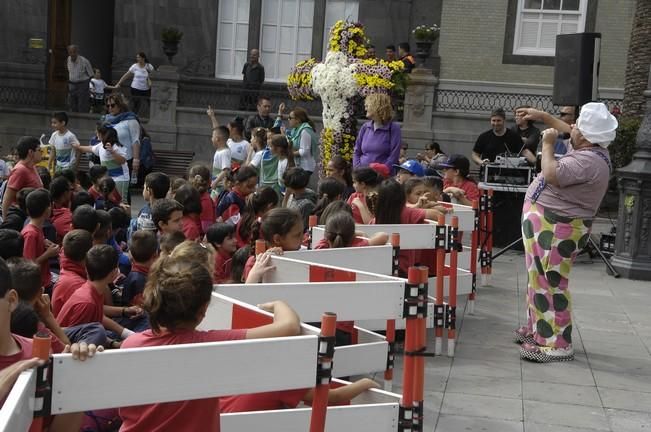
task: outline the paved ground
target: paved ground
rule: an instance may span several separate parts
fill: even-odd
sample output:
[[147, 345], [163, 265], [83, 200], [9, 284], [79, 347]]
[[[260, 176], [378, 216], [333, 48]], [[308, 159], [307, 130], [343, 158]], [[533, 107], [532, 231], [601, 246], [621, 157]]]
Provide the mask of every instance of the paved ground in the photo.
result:
[[[474, 316], [468, 313], [465, 300], [459, 304], [460, 333], [455, 358], [439, 357], [426, 359], [426, 431], [524, 431], [528, 432], [551, 431], [557, 432], [604, 431], [622, 432], [651, 430], [651, 290], [651, 283], [612, 278], [606, 274], [605, 266], [598, 258], [591, 260], [587, 255], [579, 257], [570, 278], [570, 288], [573, 296], [575, 325], [573, 335], [576, 358], [573, 362], [550, 364], [536, 364], [519, 360], [518, 346], [512, 342], [512, 330], [525, 321], [523, 301], [527, 283], [521, 254], [509, 252], [495, 262], [491, 286], [480, 287]], [[396, 374], [401, 377], [400, 358]]]
[[[520, 253], [508, 252], [494, 263], [491, 286], [480, 287], [474, 315], [468, 314], [466, 300], [460, 298], [457, 312], [459, 333], [455, 357], [426, 358], [425, 431], [448, 432], [464, 431], [503, 432], [573, 432], [606, 431], [618, 432], [651, 431], [651, 283], [612, 278], [606, 274], [605, 266], [597, 257], [593, 260], [584, 254], [578, 258], [571, 275], [570, 286], [574, 304], [574, 329], [573, 336], [576, 358], [572, 363], [536, 364], [520, 360], [518, 346], [512, 342], [512, 330], [525, 322], [524, 299], [526, 284], [523, 257]], [[402, 374], [402, 359], [399, 355], [396, 361], [395, 382], [399, 384]], [[133, 206], [135, 215], [143, 203], [141, 195], [135, 192]], [[594, 228], [595, 233], [608, 232], [609, 224]], [[432, 333], [427, 336], [430, 343], [434, 340]], [[396, 392], [401, 393], [401, 386], [394, 386]]]

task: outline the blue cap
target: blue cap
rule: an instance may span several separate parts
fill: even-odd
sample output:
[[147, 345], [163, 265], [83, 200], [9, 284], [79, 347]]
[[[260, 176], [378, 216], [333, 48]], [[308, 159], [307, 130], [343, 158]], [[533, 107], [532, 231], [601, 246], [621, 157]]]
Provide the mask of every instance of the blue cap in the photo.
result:
[[424, 170], [421, 164], [416, 160], [411, 159], [406, 161], [400, 165], [394, 164], [394, 168], [405, 170], [418, 177], [424, 177]]

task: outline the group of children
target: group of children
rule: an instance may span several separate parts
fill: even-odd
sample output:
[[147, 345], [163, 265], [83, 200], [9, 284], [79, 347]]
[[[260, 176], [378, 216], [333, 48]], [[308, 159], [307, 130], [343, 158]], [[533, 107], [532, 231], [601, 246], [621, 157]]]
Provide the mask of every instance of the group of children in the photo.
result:
[[[213, 169], [199, 163], [189, 168], [187, 179], [173, 179], [157, 171], [145, 177], [143, 193], [145, 204], [133, 220], [110, 171], [121, 168], [121, 159], [110, 132], [103, 131], [98, 149], [110, 153], [119, 167], [95, 166], [90, 169], [92, 185], [86, 192], [75, 177], [73, 151], [63, 167], [41, 188], [20, 189], [3, 223], [11, 219], [12, 225], [0, 230], [0, 274], [6, 259], [13, 288], [4, 290], [4, 299], [9, 298], [11, 334], [16, 343], [0, 346], [0, 368], [29, 355], [21, 341], [39, 332], [52, 335], [52, 351], [61, 353], [66, 346], [118, 348], [169, 345], [199, 342], [294, 335], [299, 333], [299, 318], [289, 306], [279, 301], [262, 306], [276, 315], [273, 324], [254, 329], [231, 331], [197, 331], [205, 313], [214, 283], [258, 283], [271, 270], [270, 254], [296, 250], [309, 243], [308, 222], [312, 214], [325, 229], [325, 238], [311, 246], [317, 249], [381, 245], [389, 241], [386, 232], [368, 238], [357, 230], [356, 224], [421, 224], [448, 211], [446, 190], [456, 197], [454, 188], [465, 191], [464, 172], [451, 157], [443, 178], [417, 176], [406, 165], [396, 166], [397, 176], [392, 176], [385, 165], [375, 164], [352, 171], [344, 159], [336, 155], [326, 166], [327, 177], [320, 179], [316, 192], [308, 187], [311, 173], [293, 165], [287, 139], [276, 131], [254, 130], [251, 139], [257, 153], [245, 145], [237, 151], [231, 150], [243, 142], [240, 125], [231, 125], [230, 130], [217, 125], [211, 138], [216, 150]], [[217, 430], [219, 399], [121, 408], [119, 414], [125, 431], [154, 429], [163, 422], [173, 430]], [[311, 399], [309, 388], [299, 391], [227, 397], [220, 410], [228, 412], [293, 406]], [[331, 402], [340, 402], [376, 385], [368, 379], [331, 392]], [[408, 267], [427, 259], [416, 251], [401, 251], [400, 270], [404, 276]], [[269, 252], [255, 256], [255, 241], [265, 240]], [[76, 142], [72, 150], [88, 151]], [[229, 168], [215, 170], [218, 161]]]

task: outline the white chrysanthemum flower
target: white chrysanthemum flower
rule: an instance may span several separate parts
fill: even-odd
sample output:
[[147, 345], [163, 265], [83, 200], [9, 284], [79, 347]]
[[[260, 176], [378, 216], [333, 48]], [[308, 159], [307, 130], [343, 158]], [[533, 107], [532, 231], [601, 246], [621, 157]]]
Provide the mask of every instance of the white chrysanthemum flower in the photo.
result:
[[320, 95], [323, 105], [323, 118], [324, 128], [330, 128], [337, 132], [341, 130], [341, 120], [344, 116], [347, 110], [348, 99], [356, 94], [358, 90], [357, 82], [354, 77], [354, 65], [349, 64], [347, 56], [344, 53], [336, 51], [330, 51], [327, 55], [325, 61], [321, 64], [316, 65], [312, 71], [312, 80], [315, 93]]

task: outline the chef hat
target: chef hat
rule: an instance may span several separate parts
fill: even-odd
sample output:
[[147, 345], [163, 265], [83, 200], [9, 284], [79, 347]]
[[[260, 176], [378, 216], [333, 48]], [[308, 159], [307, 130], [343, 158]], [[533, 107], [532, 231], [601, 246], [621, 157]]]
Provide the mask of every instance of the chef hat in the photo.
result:
[[593, 144], [606, 148], [616, 136], [616, 132], [618, 125], [617, 119], [611, 114], [603, 103], [590, 102], [582, 106], [579, 118], [576, 123], [576, 126], [584, 137]]

